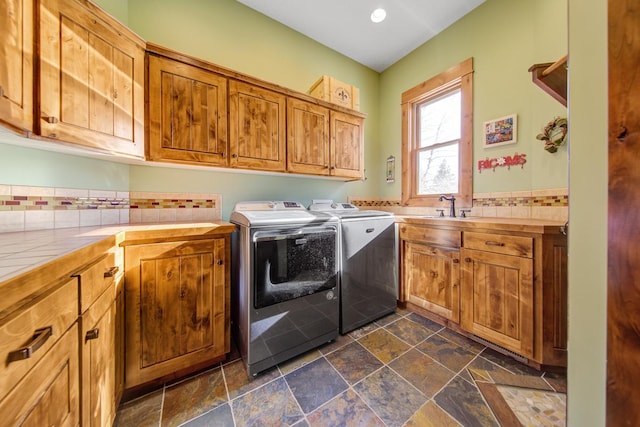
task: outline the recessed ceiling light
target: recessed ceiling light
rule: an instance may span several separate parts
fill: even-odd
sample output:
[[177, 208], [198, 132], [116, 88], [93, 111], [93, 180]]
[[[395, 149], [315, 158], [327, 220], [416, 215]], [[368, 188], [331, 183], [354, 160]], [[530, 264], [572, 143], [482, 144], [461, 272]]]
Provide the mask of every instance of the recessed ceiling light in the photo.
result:
[[375, 23], [379, 23], [383, 21], [386, 17], [386, 13], [385, 9], [379, 8], [374, 10], [371, 14], [371, 21]]

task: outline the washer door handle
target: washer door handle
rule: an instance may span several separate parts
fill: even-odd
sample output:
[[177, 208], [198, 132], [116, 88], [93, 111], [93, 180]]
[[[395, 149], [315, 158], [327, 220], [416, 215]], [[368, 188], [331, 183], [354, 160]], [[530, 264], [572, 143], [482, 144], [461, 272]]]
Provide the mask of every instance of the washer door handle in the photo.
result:
[[375, 231], [375, 228], [367, 228], [366, 231], [366, 233], [371, 233]]

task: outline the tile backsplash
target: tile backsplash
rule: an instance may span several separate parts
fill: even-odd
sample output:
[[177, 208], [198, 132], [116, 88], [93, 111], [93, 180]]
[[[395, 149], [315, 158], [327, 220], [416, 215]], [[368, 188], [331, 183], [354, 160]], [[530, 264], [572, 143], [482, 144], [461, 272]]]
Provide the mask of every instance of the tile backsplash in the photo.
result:
[[82, 189], [77, 189], [7, 185], [0, 185], [0, 232], [27, 231], [32, 230], [137, 223], [216, 220], [221, 218], [221, 196], [217, 194], [189, 193], [129, 192]]
[[[557, 189], [552, 189], [525, 191], [485, 193], [473, 193], [473, 203], [469, 216], [543, 219], [563, 221], [568, 220], [568, 191], [565, 187]], [[399, 199], [375, 199], [350, 197], [349, 201], [357, 206], [389, 211], [399, 214], [434, 215], [438, 213], [433, 207], [403, 207]], [[459, 208], [470, 208], [466, 206], [456, 206]], [[443, 203], [445, 209], [449, 205]]]

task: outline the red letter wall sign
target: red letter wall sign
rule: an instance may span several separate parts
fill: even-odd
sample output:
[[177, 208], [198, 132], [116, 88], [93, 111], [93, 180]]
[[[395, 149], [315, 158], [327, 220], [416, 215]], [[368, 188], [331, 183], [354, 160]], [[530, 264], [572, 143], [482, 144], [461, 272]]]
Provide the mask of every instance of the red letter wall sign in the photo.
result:
[[496, 167], [507, 167], [510, 171], [510, 167], [520, 165], [522, 169], [526, 161], [526, 154], [518, 154], [517, 152], [512, 156], [505, 156], [491, 159], [487, 158], [484, 160], [478, 160], [478, 167], [480, 174], [483, 169], [493, 169], [494, 172]]

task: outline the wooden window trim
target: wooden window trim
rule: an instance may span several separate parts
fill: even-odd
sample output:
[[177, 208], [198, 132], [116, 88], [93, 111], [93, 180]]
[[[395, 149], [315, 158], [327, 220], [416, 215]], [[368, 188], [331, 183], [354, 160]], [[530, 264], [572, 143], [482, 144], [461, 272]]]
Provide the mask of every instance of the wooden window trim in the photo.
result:
[[443, 93], [457, 87], [461, 89], [462, 120], [459, 161], [459, 193], [454, 194], [459, 207], [472, 207], [473, 173], [473, 58], [469, 58], [464, 61], [404, 92], [402, 98], [402, 206], [418, 206], [435, 207], [443, 205], [438, 199], [439, 195], [417, 195], [415, 173], [417, 168], [414, 147], [417, 136], [415, 134], [415, 105], [437, 94]]

